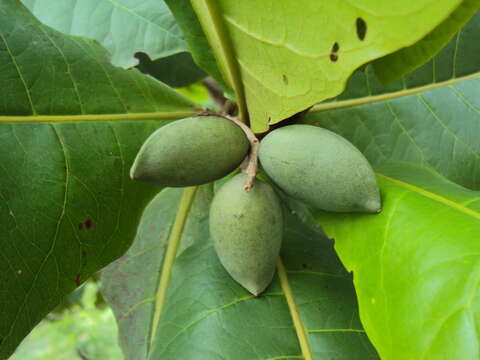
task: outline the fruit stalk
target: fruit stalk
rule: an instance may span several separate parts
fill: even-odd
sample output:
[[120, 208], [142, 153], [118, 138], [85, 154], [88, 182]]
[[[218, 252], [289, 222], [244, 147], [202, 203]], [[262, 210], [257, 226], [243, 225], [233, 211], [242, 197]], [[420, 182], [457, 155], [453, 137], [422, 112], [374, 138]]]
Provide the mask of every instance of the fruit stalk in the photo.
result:
[[240, 167], [243, 173], [247, 175], [244, 185], [244, 189], [247, 193], [253, 188], [253, 184], [258, 170], [258, 153], [260, 142], [258, 139], [248, 126], [241, 122], [235, 117], [230, 116], [225, 114], [224, 117], [232, 121], [240, 127], [244, 132], [247, 138], [250, 143], [250, 149], [249, 153], [245, 159], [241, 164]]

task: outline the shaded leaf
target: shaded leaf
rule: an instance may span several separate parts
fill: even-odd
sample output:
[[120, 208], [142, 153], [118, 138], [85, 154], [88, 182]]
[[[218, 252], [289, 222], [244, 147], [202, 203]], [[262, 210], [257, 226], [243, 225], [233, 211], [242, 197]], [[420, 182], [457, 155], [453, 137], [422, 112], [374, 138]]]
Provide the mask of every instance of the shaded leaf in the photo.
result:
[[194, 64], [191, 54], [187, 52], [183, 52], [171, 56], [153, 61], [144, 53], [138, 53], [136, 56], [140, 62], [137, 68], [144, 73], [148, 74], [172, 87], [178, 88], [190, 85], [206, 77], [206, 74]]
[[128, 170], [141, 144], [150, 133], [168, 121], [194, 112], [192, 103], [164, 85], [135, 71], [127, 71], [111, 66], [104, 50], [91, 40], [63, 35], [39, 23], [17, 0], [0, 1], [0, 63], [2, 68], [0, 79], [1, 98], [0, 105], [0, 226], [0, 284], [0, 358], [7, 358], [26, 334], [70, 292], [91, 274], [120, 256], [131, 245], [143, 207], [159, 189], [129, 181]]
[[66, 34], [85, 36], [99, 41], [112, 55], [112, 63], [117, 66], [126, 67], [131, 67], [137, 64], [134, 54], [138, 52], [147, 53], [152, 60], [172, 55], [187, 50], [181, 32], [168, 8], [162, 0], [151, 0], [139, 2], [128, 0], [105, 1], [89, 0], [64, 0], [60, 1], [36, 0], [21, 0], [39, 20], [57, 30]]
[[[277, 277], [263, 296], [255, 298], [229, 277], [217, 258], [208, 233], [208, 211], [211, 194], [207, 186], [198, 191], [181, 239], [181, 248], [176, 257], [163, 308], [155, 309], [155, 302], [159, 302], [157, 288], [165, 250], [165, 242], [174, 219], [173, 209], [177, 209], [180, 189], [165, 189], [147, 207], [136, 239], [132, 247], [125, 255], [110, 266], [103, 277], [104, 293], [114, 309], [119, 325], [122, 343], [127, 358], [148, 359], [250, 359], [327, 359], [331, 358], [364, 360], [377, 358], [358, 321], [351, 278], [342, 267], [333, 251], [331, 242], [318, 231], [311, 230], [287, 212], [287, 224], [282, 253], [284, 281], [280, 282]], [[299, 313], [300, 329], [292, 323], [292, 308], [287, 304], [285, 295], [292, 299]], [[158, 323], [151, 320], [156, 310], [161, 312]], [[305, 336], [306, 341], [301, 345], [298, 339], [298, 331]], [[156, 326], [150, 348], [148, 343]]]
[[480, 192], [471, 191], [449, 182], [431, 170], [410, 164], [388, 165], [378, 169], [378, 179], [383, 195], [383, 212], [378, 215], [331, 214], [316, 212], [317, 219], [329, 236], [335, 237], [335, 248], [348, 270], [353, 271], [361, 318], [366, 330], [382, 359], [475, 359], [479, 357], [479, 292], [480, 244], [477, 240], [480, 232]]

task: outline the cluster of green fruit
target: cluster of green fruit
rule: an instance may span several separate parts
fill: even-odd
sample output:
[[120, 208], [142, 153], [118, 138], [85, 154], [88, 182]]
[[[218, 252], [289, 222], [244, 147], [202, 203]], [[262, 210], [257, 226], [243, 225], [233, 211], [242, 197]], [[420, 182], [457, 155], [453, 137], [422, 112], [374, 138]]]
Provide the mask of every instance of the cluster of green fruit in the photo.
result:
[[[262, 167], [272, 182], [288, 195], [320, 209], [337, 212], [379, 212], [381, 207], [380, 196], [373, 170], [362, 154], [349, 142], [335, 133], [311, 125], [290, 125], [272, 131], [260, 142], [259, 159]], [[272, 280], [281, 245], [283, 229], [283, 214], [280, 200], [272, 185], [257, 178], [250, 192], [243, 189], [247, 176], [241, 173], [226, 181], [216, 194], [211, 205], [209, 222], [211, 236], [220, 261], [232, 277], [255, 296], [263, 292]], [[201, 185], [220, 179], [236, 169], [249, 154], [250, 144], [244, 131], [231, 120], [217, 116], [200, 116], [179, 120], [159, 129], [148, 138], [142, 147], [131, 169], [131, 178], [163, 186], [180, 187]]]

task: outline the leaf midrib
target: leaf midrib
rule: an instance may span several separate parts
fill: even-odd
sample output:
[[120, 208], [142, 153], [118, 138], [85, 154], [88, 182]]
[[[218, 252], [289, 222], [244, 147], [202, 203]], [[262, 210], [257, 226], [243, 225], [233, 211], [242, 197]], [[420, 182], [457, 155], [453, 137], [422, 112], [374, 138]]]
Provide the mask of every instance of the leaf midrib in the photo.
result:
[[444, 81], [414, 88], [397, 91], [384, 94], [364, 97], [353, 99], [316, 104], [308, 112], [316, 112], [349, 107], [388, 100], [415, 94], [429, 90], [449, 86], [462, 81], [473, 79], [480, 78], [480, 72], [478, 72], [473, 74]]
[[480, 220], [480, 213], [465, 206], [464, 205], [448, 199], [442, 196], [429, 191], [425, 189], [391, 177], [387, 176], [383, 174], [377, 173], [377, 177], [407, 189], [413, 192], [435, 201], [452, 208], [467, 215]]
[[13, 116], [8, 115], [0, 116], [0, 123], [5, 122], [13, 122], [17, 123], [32, 122], [61, 122], [84, 121], [99, 121], [122, 120], [140, 120], [163, 119], [178, 119], [188, 117], [196, 114], [198, 109], [190, 111], [180, 111], [170, 112], [166, 111], [160, 112], [136, 113], [101, 114], [88, 114], [66, 115], [35, 115]]
[[154, 313], [150, 329], [150, 338], [149, 340], [150, 348], [154, 341], [160, 318], [165, 302], [170, 280], [178, 249], [186, 222], [197, 191], [198, 187], [189, 187], [184, 189], [175, 218], [167, 244], [167, 250], [165, 255], [158, 287], [156, 292], [155, 299]]

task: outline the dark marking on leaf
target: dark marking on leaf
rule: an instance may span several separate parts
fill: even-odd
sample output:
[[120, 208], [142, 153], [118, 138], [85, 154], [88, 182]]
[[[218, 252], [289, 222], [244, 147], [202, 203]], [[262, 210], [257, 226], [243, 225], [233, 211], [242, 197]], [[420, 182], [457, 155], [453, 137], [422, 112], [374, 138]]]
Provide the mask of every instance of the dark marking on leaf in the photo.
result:
[[77, 287], [80, 286], [81, 282], [81, 274], [77, 274], [75, 278], [75, 283]]
[[285, 85], [288, 85], [288, 78], [284, 73], [282, 76], [283, 81]]
[[91, 229], [94, 225], [92, 220], [91, 219], [87, 219], [86, 221], [85, 219], [84, 225], [87, 230]]
[[309, 269], [312, 267], [308, 264], [304, 263], [303, 265], [302, 263], [302, 267], [305, 269]]
[[87, 230], [89, 230], [94, 227], [94, 224], [92, 220], [91, 219], [86, 219], [82, 224], [81, 222], [78, 226], [78, 229], [81, 230], [85, 228]]
[[359, 16], [356, 20], [356, 29], [358, 38], [363, 41], [365, 38], [367, 30], [367, 25], [365, 21], [361, 18]]
[[336, 62], [338, 59], [338, 52], [340, 47], [338, 43], [339, 42], [335, 42], [332, 47], [330, 55], [330, 59], [332, 62]]

